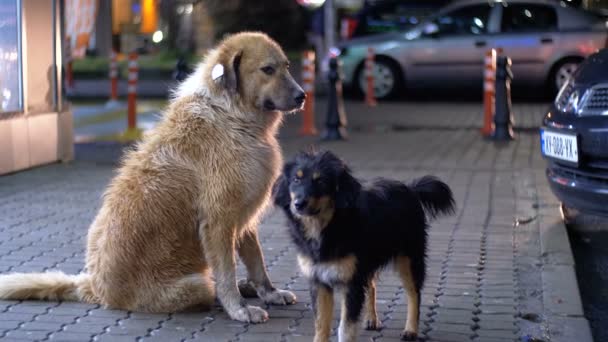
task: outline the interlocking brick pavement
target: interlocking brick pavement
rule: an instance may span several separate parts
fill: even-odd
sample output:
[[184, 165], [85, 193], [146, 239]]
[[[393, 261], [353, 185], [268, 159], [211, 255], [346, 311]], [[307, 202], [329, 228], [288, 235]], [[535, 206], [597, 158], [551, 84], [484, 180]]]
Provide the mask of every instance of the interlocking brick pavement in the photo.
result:
[[[549, 326], [543, 306], [542, 259], [539, 243], [539, 216], [559, 223], [557, 202], [548, 189], [544, 176], [544, 163], [539, 153], [539, 135], [527, 129], [509, 144], [496, 144], [483, 140], [477, 132], [480, 104], [389, 103], [372, 110], [355, 103], [348, 103], [352, 136], [348, 142], [323, 143], [321, 147], [332, 149], [351, 164], [357, 176], [367, 179], [381, 176], [407, 180], [427, 174], [438, 175], [452, 187], [458, 207], [456, 215], [438, 220], [431, 225], [428, 256], [428, 278], [422, 295], [421, 334], [427, 341], [473, 341], [492, 342], [515, 341], [526, 335], [547, 338]], [[108, 310], [95, 305], [68, 302], [0, 301], [0, 336], [3, 340], [60, 341], [310, 341], [314, 330], [307, 283], [296, 267], [295, 248], [289, 243], [284, 218], [272, 210], [258, 229], [270, 276], [277, 286], [295, 291], [299, 302], [291, 306], [267, 306], [271, 318], [266, 324], [252, 325], [231, 321], [219, 306], [208, 312], [153, 314]], [[99, 207], [102, 191], [112, 176], [117, 147], [113, 145], [82, 146], [76, 148], [80, 161], [37, 168], [0, 178], [0, 273], [57, 270], [73, 273], [82, 271], [87, 228]], [[401, 282], [389, 271], [385, 271], [378, 284], [377, 305], [384, 328], [380, 331], [361, 331], [360, 341], [397, 341], [404, 324], [407, 304]], [[299, 118], [291, 115], [281, 133], [286, 158], [316, 140], [295, 136]], [[516, 106], [517, 119], [531, 129], [539, 124], [544, 104]], [[527, 313], [539, 315], [537, 323], [520, 317]], [[533, 219], [527, 224], [515, 225], [518, 219]], [[244, 268], [239, 264], [239, 275], [244, 276]], [[249, 301], [264, 306], [258, 299]]]

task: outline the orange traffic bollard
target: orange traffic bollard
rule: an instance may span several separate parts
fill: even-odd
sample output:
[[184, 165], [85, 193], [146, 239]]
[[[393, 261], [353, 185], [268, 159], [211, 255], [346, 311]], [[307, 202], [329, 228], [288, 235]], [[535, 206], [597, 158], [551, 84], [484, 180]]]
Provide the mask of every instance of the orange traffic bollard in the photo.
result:
[[487, 51], [485, 58], [484, 75], [484, 112], [483, 125], [481, 132], [484, 137], [489, 137], [493, 134], [494, 128], [493, 120], [495, 107], [495, 91], [496, 69], [496, 61], [497, 53], [495, 48]]
[[365, 62], [367, 85], [367, 90], [365, 96], [365, 102], [368, 106], [373, 107], [377, 105], [377, 102], [375, 98], [374, 83], [374, 64], [375, 54], [373, 48], [369, 46], [367, 57]]
[[111, 57], [110, 66], [110, 70], [109, 74], [111, 82], [111, 90], [110, 101], [117, 101], [118, 99], [118, 72], [117, 55], [116, 51], [112, 50], [110, 57]]
[[314, 94], [315, 74], [315, 55], [314, 51], [308, 50], [303, 53], [302, 62], [302, 88], [306, 94], [306, 98], [303, 111], [302, 126], [299, 132], [300, 135], [314, 135], [318, 134], [315, 124], [314, 104], [315, 104]]
[[71, 52], [71, 38], [68, 36], [66, 36], [66, 43], [67, 45], [65, 50], [66, 70], [66, 84], [68, 89], [72, 89], [74, 87], [73, 70], [73, 60]]
[[136, 128], [136, 90], [138, 75], [138, 67], [137, 60], [138, 56], [135, 52], [129, 53], [128, 70], [128, 131], [134, 131]]

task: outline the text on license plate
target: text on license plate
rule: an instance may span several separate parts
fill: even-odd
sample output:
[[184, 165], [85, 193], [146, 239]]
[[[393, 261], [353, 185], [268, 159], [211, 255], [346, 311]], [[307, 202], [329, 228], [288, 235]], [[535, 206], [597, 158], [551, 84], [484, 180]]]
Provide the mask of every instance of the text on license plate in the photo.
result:
[[541, 130], [541, 148], [544, 155], [555, 158], [572, 162], [578, 163], [578, 149], [576, 136]]

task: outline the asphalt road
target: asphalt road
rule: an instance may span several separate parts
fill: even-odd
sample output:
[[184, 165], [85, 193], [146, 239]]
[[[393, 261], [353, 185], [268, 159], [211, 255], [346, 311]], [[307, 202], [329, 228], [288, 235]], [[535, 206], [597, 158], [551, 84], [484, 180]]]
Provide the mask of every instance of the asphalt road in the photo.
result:
[[576, 271], [584, 308], [585, 314], [590, 323], [595, 341], [608, 341], [608, 218], [578, 214], [569, 226], [570, 239], [576, 263]]

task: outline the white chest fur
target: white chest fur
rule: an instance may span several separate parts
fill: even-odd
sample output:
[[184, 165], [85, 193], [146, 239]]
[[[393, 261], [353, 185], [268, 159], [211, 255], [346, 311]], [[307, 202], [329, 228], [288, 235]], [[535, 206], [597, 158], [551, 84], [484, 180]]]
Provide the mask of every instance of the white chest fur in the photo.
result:
[[349, 282], [354, 274], [356, 269], [356, 257], [352, 255], [326, 262], [315, 263], [309, 258], [302, 255], [298, 255], [298, 264], [303, 275], [310, 279], [315, 279], [330, 286], [333, 285]]

